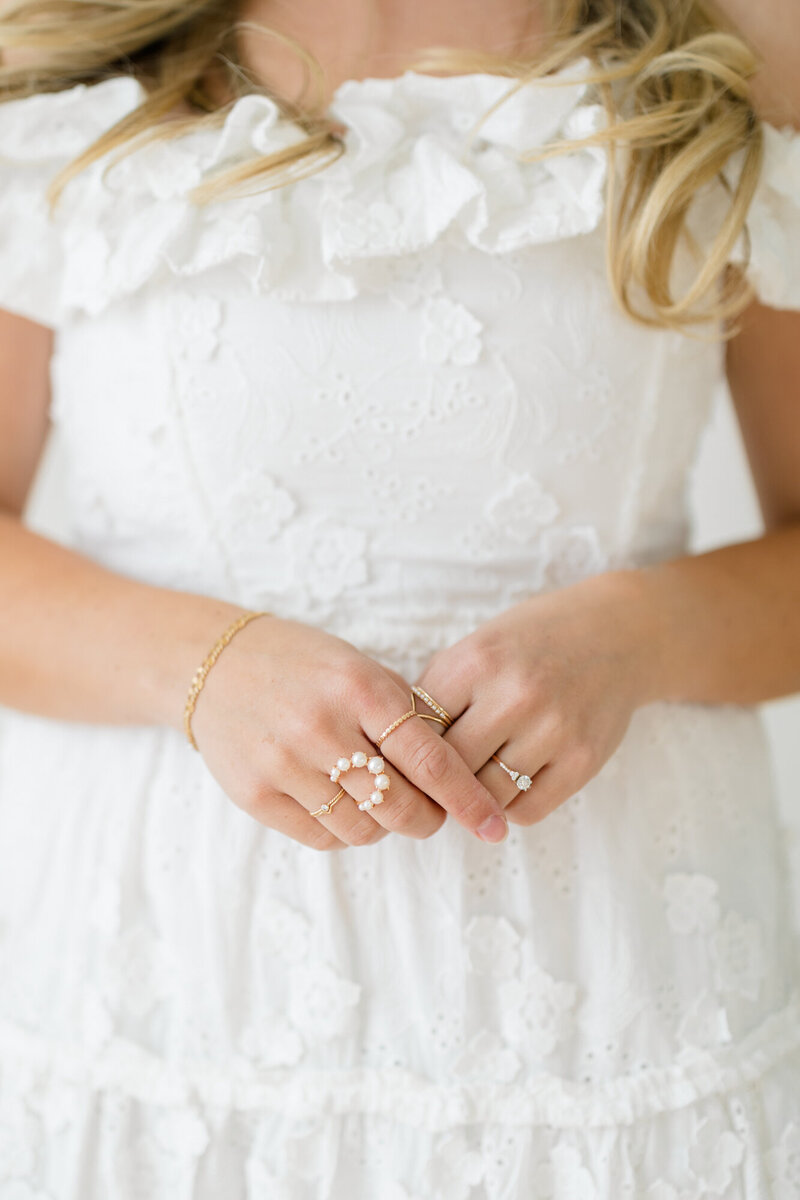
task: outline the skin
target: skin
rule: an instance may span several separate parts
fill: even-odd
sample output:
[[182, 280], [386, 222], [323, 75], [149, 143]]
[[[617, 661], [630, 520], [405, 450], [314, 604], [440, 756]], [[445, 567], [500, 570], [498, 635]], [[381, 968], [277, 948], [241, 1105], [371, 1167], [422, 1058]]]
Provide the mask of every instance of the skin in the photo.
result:
[[[374, 843], [389, 832], [428, 838], [450, 814], [472, 833], [495, 813], [504, 837], [507, 820], [525, 826], [540, 820], [592, 778], [619, 743], [637, 706], [659, 700], [705, 703], [754, 703], [800, 690], [800, 409], [795, 381], [800, 373], [800, 315], [751, 305], [727, 351], [726, 370], [763, 508], [766, 533], [750, 542], [640, 570], [612, 572], [515, 605], [432, 658], [418, 681], [457, 719], [448, 731], [421, 719], [404, 721], [381, 748], [391, 779], [390, 802], [367, 813], [341, 801], [327, 817], [308, 814], [336, 792], [326, 774], [340, 753], [371, 749], [380, 731], [409, 707], [409, 682], [325, 631], [275, 616], [252, 621], [229, 645], [207, 678], [192, 724], [204, 760], [231, 800], [262, 823], [319, 850]], [[167, 725], [180, 730], [189, 679], [220, 633], [243, 610], [234, 604], [131, 581], [25, 528], [20, 519], [47, 430], [52, 333], [30, 321], [0, 311], [0, 601], [5, 618], [0, 631], [0, 703], [42, 715], [90, 722]], [[407, 49], [460, 38], [463, 46], [505, 51], [536, 32], [517, 5], [493, 5], [490, 22], [478, 0], [441, 0], [416, 14], [397, 1], [386, 5], [381, 24], [367, 27], [367, 0], [344, 0], [348, 20], [319, 26], [321, 41], [307, 44], [330, 69], [330, 87], [353, 75], [394, 75]], [[535, 777], [530, 791], [521, 794], [491, 757], [494, 752]], [[364, 770], [350, 772], [340, 780], [355, 799], [365, 798], [371, 783]], [[299, 7], [252, 4], [248, 15], [275, 23], [276, 12], [296, 16]], [[283, 28], [301, 38], [314, 29], [321, 0], [307, 0], [304, 25]], [[264, 39], [251, 45], [253, 59], [277, 83], [275, 64], [260, 58]], [[288, 66], [279, 84], [290, 94], [298, 81]], [[370, 45], [372, 57], [347, 47]]]

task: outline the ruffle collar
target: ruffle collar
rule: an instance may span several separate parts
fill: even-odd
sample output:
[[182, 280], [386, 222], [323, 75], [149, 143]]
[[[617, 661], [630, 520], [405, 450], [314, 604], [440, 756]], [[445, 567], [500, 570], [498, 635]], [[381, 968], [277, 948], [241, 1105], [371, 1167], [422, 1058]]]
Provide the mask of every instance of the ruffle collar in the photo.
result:
[[[504, 254], [532, 244], [571, 237], [595, 229], [601, 217], [607, 156], [601, 147], [583, 147], [541, 162], [522, 162], [517, 156], [557, 137], [580, 137], [598, 128], [606, 118], [584, 78], [590, 61], [582, 59], [559, 72], [556, 82], [522, 84], [483, 124], [470, 150], [467, 136], [477, 120], [515, 85], [513, 80], [493, 74], [435, 76], [409, 71], [398, 77], [350, 80], [338, 86], [328, 110], [345, 128], [343, 156], [313, 174], [287, 185], [198, 205], [188, 199], [193, 187], [226, 165], [302, 141], [305, 133], [267, 96], [245, 96], [234, 102], [222, 125], [190, 131], [168, 141], [145, 144], [114, 164], [105, 156], [67, 184], [54, 224], [65, 255], [59, 295], [63, 311], [99, 312], [117, 295], [131, 294], [160, 272], [187, 277], [232, 262], [256, 288], [286, 299], [346, 299], [359, 293], [369, 261], [422, 252], [444, 237], [455, 236], [486, 252]], [[0, 182], [10, 166], [11, 198], [0, 209], [14, 202], [20, 237], [35, 236], [31, 193], [104, 131], [143, 101], [145, 88], [130, 76], [12, 102], [0, 107]]]

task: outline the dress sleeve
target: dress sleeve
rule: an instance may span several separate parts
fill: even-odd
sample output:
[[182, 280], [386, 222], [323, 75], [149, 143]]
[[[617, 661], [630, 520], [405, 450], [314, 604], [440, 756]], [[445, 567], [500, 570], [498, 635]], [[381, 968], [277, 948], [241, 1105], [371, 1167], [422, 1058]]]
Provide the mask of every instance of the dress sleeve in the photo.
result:
[[58, 325], [61, 269], [61, 252], [58, 233], [48, 214], [46, 194], [47, 184], [61, 164], [57, 155], [31, 140], [38, 117], [43, 128], [39, 131], [46, 133], [45, 109], [53, 106], [40, 103], [52, 97], [36, 97], [0, 104], [0, 307], [46, 325]]
[[120, 78], [97, 85], [78, 85], [60, 92], [38, 94], [0, 104], [0, 307], [56, 329], [67, 315], [63, 289], [68, 222], [58, 208], [51, 215], [47, 197], [48, 183], [71, 161], [138, 101], [138, 85], [131, 79]]
[[[761, 303], [779, 309], [800, 309], [800, 133], [790, 125], [780, 130], [764, 122], [764, 158], [757, 188], [751, 203], [746, 223], [750, 241], [750, 256], [747, 274]], [[743, 263], [745, 248], [744, 237], [740, 237], [730, 261]]]

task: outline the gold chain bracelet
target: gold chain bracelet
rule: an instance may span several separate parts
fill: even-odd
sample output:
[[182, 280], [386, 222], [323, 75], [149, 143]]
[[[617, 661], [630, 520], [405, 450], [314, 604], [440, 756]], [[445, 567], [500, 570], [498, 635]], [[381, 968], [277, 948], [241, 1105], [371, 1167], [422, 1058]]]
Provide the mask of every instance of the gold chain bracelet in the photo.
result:
[[187, 738], [191, 745], [195, 750], [199, 749], [195, 740], [191, 726], [191, 719], [195, 709], [197, 699], [204, 685], [207, 675], [219, 656], [235, 635], [248, 623], [258, 617], [263, 616], [274, 615], [268, 612], [252, 611], [242, 615], [222, 634], [193, 676], [186, 702], [184, 713], [184, 727]]

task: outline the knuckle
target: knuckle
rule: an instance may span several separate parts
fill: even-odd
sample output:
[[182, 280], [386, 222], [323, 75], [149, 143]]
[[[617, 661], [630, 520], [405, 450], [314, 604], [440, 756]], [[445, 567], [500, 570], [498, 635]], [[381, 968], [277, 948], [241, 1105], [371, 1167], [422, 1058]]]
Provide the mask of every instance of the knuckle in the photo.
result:
[[435, 823], [431, 824], [429, 828], [421, 829], [413, 834], [413, 836], [425, 839], [430, 837], [439, 830], [446, 820], [448, 814], [442, 809], [439, 814], [438, 818], [434, 818]]
[[296, 757], [294, 752], [286, 741], [277, 741], [271, 746], [269, 754], [271, 770], [280, 778], [284, 779], [291, 775], [296, 766]]
[[505, 811], [509, 821], [520, 826], [529, 827], [542, 821], [547, 814], [547, 808], [540, 803], [532, 800], [524, 804], [508, 806]]
[[331, 728], [332, 724], [330, 711], [313, 704], [305, 708], [298, 707], [289, 716], [289, 722], [291, 733], [290, 741], [293, 746], [312, 745], [310, 746], [324, 745], [331, 741]]
[[571, 726], [571, 717], [566, 708], [558, 704], [550, 705], [544, 724], [546, 735], [551, 745], [562, 745], [569, 737]]
[[496, 639], [480, 636], [471, 639], [465, 649], [466, 660], [471, 673], [478, 676], [493, 674], [499, 669], [502, 657], [501, 649]]
[[574, 744], [570, 754], [570, 779], [578, 784], [585, 782], [596, 772], [596, 757], [593, 747], [586, 741], [580, 740]]
[[307, 844], [312, 848], [319, 851], [331, 850], [341, 845], [340, 839], [329, 830], [323, 826], [319, 826], [317, 830], [312, 832], [309, 836]]
[[374, 705], [376, 689], [378, 685], [377, 675], [373, 665], [368, 660], [359, 658], [351, 661], [345, 673], [344, 686], [347, 704], [351, 711], [362, 712]]
[[417, 805], [414, 797], [399, 797], [395, 796], [392, 800], [391, 807], [391, 829], [402, 832], [407, 831], [417, 823]]
[[363, 846], [372, 844], [380, 840], [384, 833], [384, 829], [375, 822], [370, 820], [369, 822], [356, 824], [349, 832], [347, 840], [352, 846]]
[[438, 738], [434, 737], [430, 740], [420, 742], [410, 753], [411, 770], [414, 776], [426, 785], [431, 784], [435, 785], [441, 782], [448, 772], [450, 763], [446, 745]]
[[270, 806], [277, 794], [274, 789], [260, 781], [252, 784], [246, 789], [237, 805], [247, 814], [262, 823], [267, 823], [267, 814]]
[[507, 709], [515, 716], [526, 714], [532, 709], [536, 694], [536, 690], [530, 675], [515, 665], [506, 674], [504, 687]]

